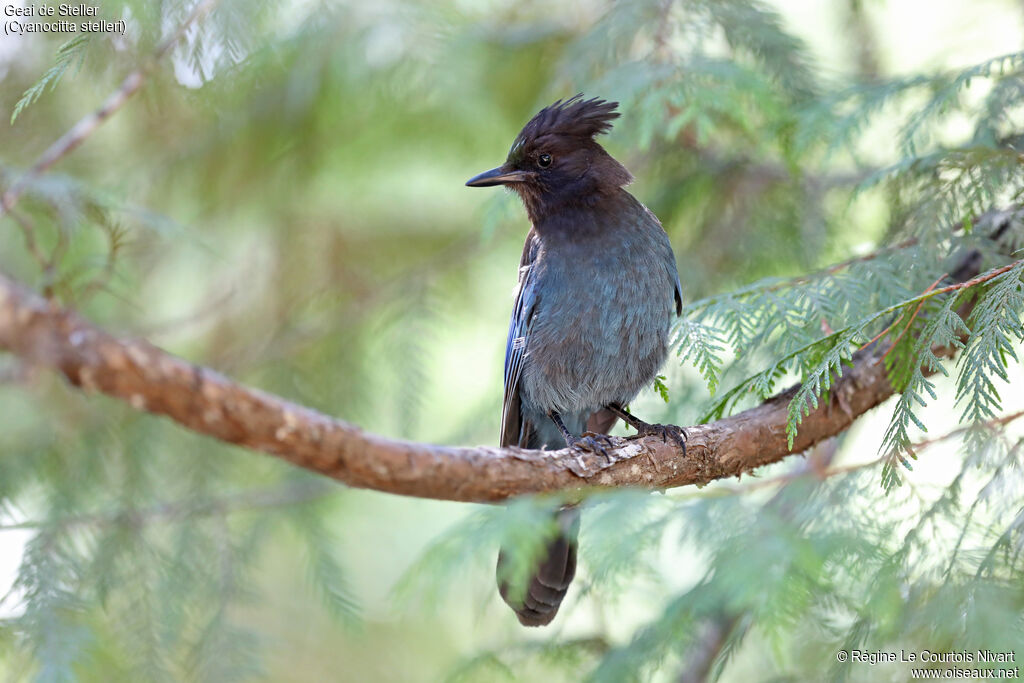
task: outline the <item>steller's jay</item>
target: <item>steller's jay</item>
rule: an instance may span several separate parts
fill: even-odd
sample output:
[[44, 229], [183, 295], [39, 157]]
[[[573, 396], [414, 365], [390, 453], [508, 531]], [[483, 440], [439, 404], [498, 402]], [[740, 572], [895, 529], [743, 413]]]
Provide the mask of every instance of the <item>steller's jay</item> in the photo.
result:
[[[520, 196], [533, 226], [526, 239], [506, 348], [501, 444], [536, 449], [566, 446], [606, 454], [607, 433], [620, 417], [641, 433], [673, 438], [684, 448], [685, 433], [679, 427], [646, 424], [628, 413], [625, 406], [653, 379], [666, 356], [672, 315], [681, 313], [681, 293], [674, 255], [668, 237], [654, 214], [622, 188], [633, 179], [630, 173], [595, 141], [595, 136], [610, 130], [619, 103], [579, 96], [544, 108], [519, 132], [503, 165], [474, 177], [465, 184], [475, 187], [507, 185]], [[503, 568], [505, 552], [498, 554], [498, 590], [525, 626], [541, 626], [552, 622], [575, 574], [579, 510], [567, 505], [557, 513], [558, 534], [547, 546], [529, 580], [525, 596], [511, 596]]]

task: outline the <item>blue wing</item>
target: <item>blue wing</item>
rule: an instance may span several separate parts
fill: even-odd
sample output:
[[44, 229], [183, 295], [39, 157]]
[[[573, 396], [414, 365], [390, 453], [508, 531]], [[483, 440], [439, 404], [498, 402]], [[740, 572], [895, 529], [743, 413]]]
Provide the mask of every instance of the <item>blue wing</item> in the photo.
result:
[[523, 430], [522, 418], [520, 410], [519, 381], [525, 359], [531, 321], [533, 316], [537, 298], [533, 268], [539, 246], [539, 241], [532, 229], [527, 238], [520, 265], [519, 280], [507, 339], [504, 369], [504, 394], [500, 446], [523, 445], [521, 442], [529, 430]]

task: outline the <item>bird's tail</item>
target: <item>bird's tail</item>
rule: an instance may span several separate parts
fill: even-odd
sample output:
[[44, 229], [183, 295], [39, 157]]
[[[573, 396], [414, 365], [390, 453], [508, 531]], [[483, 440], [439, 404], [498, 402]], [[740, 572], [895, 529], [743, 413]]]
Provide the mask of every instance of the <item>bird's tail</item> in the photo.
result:
[[[574, 505], [568, 505], [559, 509], [555, 515], [558, 531], [557, 535], [549, 541], [529, 578], [525, 595], [510, 595], [507, 568], [507, 553], [504, 548], [499, 551], [497, 566], [497, 577], [499, 592], [503, 599], [513, 610], [523, 626], [545, 626], [554, 619], [575, 575], [577, 559], [577, 542], [580, 520], [580, 510]], [[553, 422], [545, 418], [533, 423], [524, 424], [517, 430], [520, 447], [536, 449], [560, 443], [564, 439]], [[617, 415], [606, 409], [601, 409], [589, 415], [563, 415], [570, 433], [579, 435], [583, 430], [606, 435], [616, 423]]]
[[553, 620], [575, 575], [580, 511], [574, 506], [567, 506], [560, 509], [555, 516], [559, 532], [548, 544], [528, 582], [525, 595], [519, 600], [509, 594], [509, 587], [503, 567], [506, 561], [506, 553], [504, 549], [499, 550], [497, 565], [498, 589], [503, 599], [515, 612], [521, 624], [525, 626], [545, 626]]

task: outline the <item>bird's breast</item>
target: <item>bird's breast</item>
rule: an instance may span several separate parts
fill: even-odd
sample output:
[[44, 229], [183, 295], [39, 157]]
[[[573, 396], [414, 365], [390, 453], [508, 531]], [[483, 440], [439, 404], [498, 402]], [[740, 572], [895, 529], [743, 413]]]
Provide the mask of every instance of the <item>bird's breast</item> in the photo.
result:
[[592, 410], [610, 403], [628, 403], [656, 374], [665, 358], [674, 306], [675, 263], [667, 238], [659, 226], [651, 235], [636, 230], [598, 243], [578, 242], [543, 245], [534, 266], [538, 299], [527, 345], [522, 380], [523, 399], [540, 409], [576, 412]]

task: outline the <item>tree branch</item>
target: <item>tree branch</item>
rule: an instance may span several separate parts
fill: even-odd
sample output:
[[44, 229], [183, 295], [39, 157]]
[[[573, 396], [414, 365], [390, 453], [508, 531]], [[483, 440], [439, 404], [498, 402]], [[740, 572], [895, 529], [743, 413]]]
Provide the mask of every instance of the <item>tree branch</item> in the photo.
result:
[[[735, 476], [807, 449], [846, 430], [855, 419], [894, 394], [880, 359], [885, 350], [873, 344], [855, 353], [843, 376], [834, 382], [828, 399], [804, 417], [791, 449], [786, 434], [789, 405], [796, 386], [751, 409], [717, 421], [688, 428], [687, 454], [655, 437], [615, 439], [609, 458], [570, 450], [538, 451], [511, 448], [438, 446], [391, 439], [367, 433], [346, 422], [237, 383], [212, 370], [186, 362], [142, 340], [118, 339], [0, 273], [0, 347], [35, 365], [57, 369], [75, 386], [123, 400], [138, 410], [164, 415], [195, 432], [272, 455], [353, 486], [404, 495], [459, 501], [496, 502], [516, 495], [606, 487], [668, 488]], [[981, 257], [972, 251], [953, 272], [961, 284], [945, 287], [948, 292], [982, 282], [993, 273], [977, 278]], [[990, 239], [1003, 242], [1018, 210], [988, 213]], [[935, 349], [936, 355], [952, 356], [953, 348]]]
[[212, 370], [186, 362], [142, 340], [119, 339], [0, 274], [0, 347], [36, 364], [58, 370], [75, 386], [123, 400], [137, 409], [167, 417], [198, 433], [272, 455], [354, 486], [413, 496], [462, 501], [499, 501], [515, 495], [597, 487], [636, 486], [664, 488], [735, 476], [802, 451], [847, 429], [853, 420], [894, 393], [872, 349], [857, 354], [853, 365], [834, 386], [831, 403], [824, 403], [804, 418], [792, 450], [788, 447], [785, 429], [788, 405], [796, 387], [754, 408], [715, 422], [688, 428], [689, 439], [686, 457], [674, 445], [652, 437], [616, 440], [611, 459], [564, 449], [557, 451], [437, 446], [390, 439], [364, 432], [356, 426], [237, 383]]

